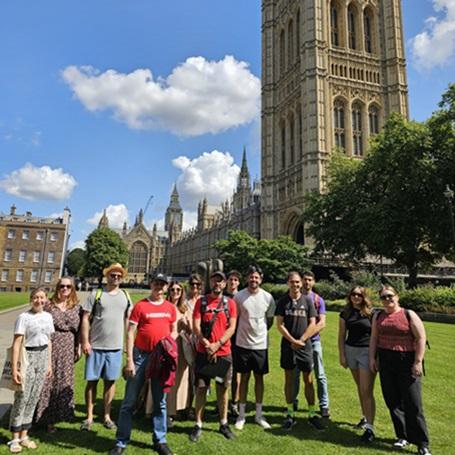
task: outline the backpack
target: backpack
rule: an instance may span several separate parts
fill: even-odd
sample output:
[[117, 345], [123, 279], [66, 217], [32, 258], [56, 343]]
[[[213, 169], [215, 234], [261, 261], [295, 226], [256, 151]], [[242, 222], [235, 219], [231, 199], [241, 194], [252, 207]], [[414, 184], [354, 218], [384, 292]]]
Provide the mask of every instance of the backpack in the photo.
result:
[[[229, 326], [230, 318], [230, 314], [228, 304], [228, 298], [224, 295], [222, 295], [220, 301], [217, 306], [213, 313], [214, 313], [210, 321], [206, 322], [201, 322], [201, 331], [204, 337], [207, 339], [209, 338], [213, 327], [216, 320], [219, 312], [224, 311]], [[207, 299], [205, 295], [201, 296], [201, 306], [200, 310], [202, 315], [206, 313], [208, 309], [208, 303]]]
[[[102, 288], [98, 288], [95, 295], [95, 299], [90, 317], [90, 320], [92, 320], [96, 314], [97, 309], [100, 304], [101, 299], [103, 291], [103, 289]], [[125, 310], [124, 317], [126, 319], [128, 315], [129, 310], [132, 305], [132, 302], [129, 294], [126, 290], [121, 288], [120, 290], [122, 291], [125, 296], [127, 300], [127, 306]]]

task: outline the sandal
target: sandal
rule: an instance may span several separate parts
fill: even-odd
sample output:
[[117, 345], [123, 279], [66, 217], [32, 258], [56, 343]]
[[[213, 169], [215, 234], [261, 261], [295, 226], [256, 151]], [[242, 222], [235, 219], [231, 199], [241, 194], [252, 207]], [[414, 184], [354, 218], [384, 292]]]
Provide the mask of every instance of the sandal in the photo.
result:
[[88, 420], [84, 420], [81, 424], [80, 426], [80, 430], [83, 431], [90, 431], [92, 427], [93, 422]]
[[112, 430], [110, 429], [115, 429], [117, 428], [114, 422], [110, 420], [106, 420], [105, 422], [104, 420], [103, 426], [107, 429]]
[[25, 438], [20, 439], [20, 445], [28, 449], [35, 449], [37, 448], [37, 444], [27, 436], [23, 437]]
[[7, 444], [11, 453], [20, 453], [22, 450], [22, 448], [20, 444], [20, 439], [14, 439], [10, 441]]

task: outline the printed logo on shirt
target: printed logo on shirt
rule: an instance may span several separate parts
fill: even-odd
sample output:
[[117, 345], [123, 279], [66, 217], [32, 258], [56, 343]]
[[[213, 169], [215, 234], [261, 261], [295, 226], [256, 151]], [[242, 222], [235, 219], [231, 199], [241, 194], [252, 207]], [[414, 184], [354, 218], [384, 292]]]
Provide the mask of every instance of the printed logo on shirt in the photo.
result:
[[287, 309], [285, 310], [285, 314], [286, 316], [305, 317], [307, 316], [306, 310], [303, 308], [301, 309]]
[[145, 315], [147, 319], [148, 318], [171, 318], [171, 314], [168, 312], [157, 312], [155, 313], [151, 312], [153, 313], [148, 313]]

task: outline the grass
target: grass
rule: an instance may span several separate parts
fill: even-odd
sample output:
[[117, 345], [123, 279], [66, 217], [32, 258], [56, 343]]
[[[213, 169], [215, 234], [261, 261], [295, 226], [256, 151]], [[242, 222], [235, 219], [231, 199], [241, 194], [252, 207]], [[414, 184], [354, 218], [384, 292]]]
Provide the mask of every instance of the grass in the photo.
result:
[[[376, 431], [377, 439], [372, 446], [362, 445], [359, 441], [360, 432], [352, 426], [359, 420], [360, 412], [355, 387], [349, 372], [339, 366], [336, 342], [338, 313], [328, 313], [328, 327], [323, 334], [324, 356], [329, 384], [331, 417], [326, 432], [317, 432], [307, 423], [305, 411], [297, 414], [298, 423], [289, 434], [280, 429], [283, 418], [283, 373], [279, 366], [279, 336], [275, 328], [271, 328], [270, 371], [265, 380], [266, 386], [264, 405], [265, 414], [274, 429], [266, 433], [254, 424], [252, 385], [250, 395], [249, 411], [245, 428], [242, 432], [236, 432], [238, 437], [235, 441], [227, 441], [217, 432], [218, 424], [213, 416], [207, 416], [200, 442], [194, 445], [187, 439], [194, 422], [177, 422], [168, 435], [168, 444], [178, 454], [196, 453], [209, 455], [236, 454], [262, 455], [278, 453], [287, 454], [306, 452], [315, 455], [382, 454], [391, 452], [390, 448], [394, 435], [389, 415], [383, 402], [378, 379], [375, 388], [377, 403]], [[424, 379], [423, 391], [425, 411], [431, 439], [431, 447], [434, 454], [453, 454], [452, 426], [455, 421], [455, 410], [452, 405], [455, 380], [450, 367], [455, 357], [455, 326], [446, 324], [425, 323], [432, 349], [426, 355], [427, 375]], [[39, 453], [54, 454], [91, 454], [106, 453], [114, 445], [115, 433], [103, 428], [99, 419], [94, 426], [94, 431], [89, 433], [79, 431], [79, 423], [83, 419], [84, 401], [83, 360], [77, 364], [76, 381], [76, 422], [59, 424], [57, 433], [50, 435], [42, 431], [36, 431], [33, 436], [40, 444]], [[149, 454], [151, 449], [151, 424], [145, 417], [139, 417], [134, 419], [132, 439], [128, 453]], [[124, 383], [121, 379], [118, 383], [113, 415], [116, 416], [123, 395]], [[1, 443], [5, 443], [10, 436], [5, 423], [0, 431]], [[213, 409], [214, 396], [209, 399], [208, 410]], [[403, 451], [403, 453], [415, 453], [415, 447]], [[97, 412], [102, 413], [101, 401], [97, 405]], [[304, 403], [303, 390], [299, 402]]]
[[23, 305], [29, 302], [29, 294], [24, 292], [19, 293], [13, 292], [2, 292], [0, 295], [0, 311], [1, 311]]

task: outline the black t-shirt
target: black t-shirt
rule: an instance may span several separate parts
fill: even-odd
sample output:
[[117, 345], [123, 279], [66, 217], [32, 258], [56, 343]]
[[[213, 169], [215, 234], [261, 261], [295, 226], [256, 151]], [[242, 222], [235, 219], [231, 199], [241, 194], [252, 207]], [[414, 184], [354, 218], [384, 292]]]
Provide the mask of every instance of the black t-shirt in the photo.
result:
[[347, 317], [344, 316], [343, 312], [340, 313], [340, 317], [344, 319], [346, 328], [347, 337], [344, 343], [350, 346], [360, 347], [364, 347], [369, 346], [370, 339], [371, 333], [371, 322], [370, 318], [362, 315], [359, 310], [353, 309]]
[[[292, 337], [299, 339], [308, 327], [309, 318], [316, 317], [316, 311], [310, 295], [301, 295], [299, 299], [295, 300], [291, 298], [289, 294], [285, 294], [278, 302], [276, 308], [275, 315], [284, 317], [284, 325]], [[288, 344], [290, 343], [283, 338], [283, 343]]]

